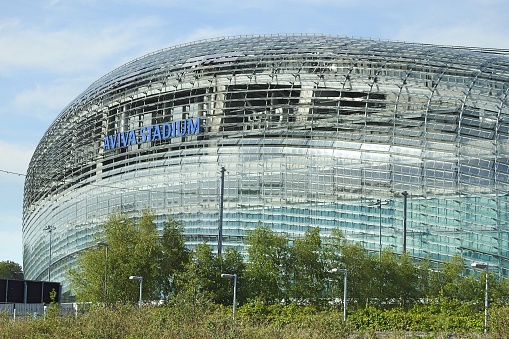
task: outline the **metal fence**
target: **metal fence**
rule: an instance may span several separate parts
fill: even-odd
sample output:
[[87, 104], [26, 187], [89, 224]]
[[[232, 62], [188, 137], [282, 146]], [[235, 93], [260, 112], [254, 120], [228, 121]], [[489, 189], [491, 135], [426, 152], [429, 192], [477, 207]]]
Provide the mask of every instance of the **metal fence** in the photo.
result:
[[[0, 303], [0, 314], [5, 314], [11, 319], [16, 320], [16, 318], [26, 318], [30, 317], [32, 318], [45, 317], [48, 305], [43, 303], [32, 304], [24, 303]], [[86, 312], [90, 309], [90, 303], [60, 303], [59, 306], [59, 313], [61, 316], [68, 315], [73, 315], [77, 316]]]

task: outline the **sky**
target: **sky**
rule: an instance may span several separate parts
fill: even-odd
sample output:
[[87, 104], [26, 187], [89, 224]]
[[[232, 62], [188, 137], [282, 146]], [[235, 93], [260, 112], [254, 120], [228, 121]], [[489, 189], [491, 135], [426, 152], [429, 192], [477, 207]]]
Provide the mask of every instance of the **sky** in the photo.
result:
[[0, 0], [0, 235], [0, 261], [11, 260], [22, 265], [22, 212], [24, 181], [29, 162], [36, 146], [47, 129], [61, 111], [75, 98], [97, 79], [131, 60], [157, 50], [196, 40], [237, 35], [289, 33], [318, 33], [385, 40], [461, 46], [470, 46], [509, 49], [509, 25], [507, 21], [509, 0], [429, 0], [425, 1], [395, 0], [190, 0]]

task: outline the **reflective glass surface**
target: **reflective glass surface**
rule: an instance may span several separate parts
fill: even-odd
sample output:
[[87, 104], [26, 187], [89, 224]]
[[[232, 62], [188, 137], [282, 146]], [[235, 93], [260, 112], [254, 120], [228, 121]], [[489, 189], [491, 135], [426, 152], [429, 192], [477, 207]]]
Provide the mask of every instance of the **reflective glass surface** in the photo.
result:
[[[377, 41], [322, 35], [266, 35], [215, 39], [168, 48], [133, 60], [96, 81], [61, 112], [42, 138], [31, 160], [25, 185], [23, 225], [24, 268], [27, 279], [48, 279], [65, 282], [64, 269], [73, 263], [77, 252], [95, 245], [101, 225], [109, 214], [120, 211], [136, 216], [147, 207], [155, 213], [160, 227], [170, 214], [184, 223], [188, 247], [207, 241], [215, 248], [218, 239], [221, 169], [225, 167], [224, 184], [223, 245], [240, 248], [247, 231], [262, 223], [291, 237], [302, 236], [309, 226], [318, 227], [325, 238], [333, 228], [340, 228], [348, 239], [358, 241], [375, 253], [388, 246], [399, 254], [403, 249], [403, 192], [408, 191], [406, 249], [413, 257], [427, 257], [438, 263], [459, 252], [468, 261], [487, 261], [500, 275], [507, 276], [509, 267], [508, 209], [509, 205], [509, 120], [508, 99], [509, 59], [506, 51]], [[129, 131], [145, 131], [166, 124], [182, 128], [174, 137], [140, 141], [140, 133], [128, 143]], [[183, 133], [185, 122], [201, 119], [198, 133]], [[118, 135], [118, 147], [106, 147]], [[55, 227], [51, 233], [43, 229], [48, 226]]]

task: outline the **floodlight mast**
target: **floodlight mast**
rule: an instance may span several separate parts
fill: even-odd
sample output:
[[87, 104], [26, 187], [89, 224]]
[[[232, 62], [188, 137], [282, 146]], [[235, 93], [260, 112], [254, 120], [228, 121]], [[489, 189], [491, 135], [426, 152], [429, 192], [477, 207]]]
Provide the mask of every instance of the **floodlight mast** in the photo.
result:
[[49, 234], [49, 252], [48, 271], [48, 281], [51, 281], [51, 275], [52, 255], [52, 235], [53, 229], [54, 231], [56, 227], [52, 225], [48, 225], [43, 228], [43, 231], [47, 231]]
[[385, 200], [383, 201], [380, 199], [378, 199], [375, 201], [370, 205], [368, 206], [378, 207], [379, 209], [379, 258], [381, 258], [382, 252], [382, 205], [387, 205], [389, 202], [389, 200]]

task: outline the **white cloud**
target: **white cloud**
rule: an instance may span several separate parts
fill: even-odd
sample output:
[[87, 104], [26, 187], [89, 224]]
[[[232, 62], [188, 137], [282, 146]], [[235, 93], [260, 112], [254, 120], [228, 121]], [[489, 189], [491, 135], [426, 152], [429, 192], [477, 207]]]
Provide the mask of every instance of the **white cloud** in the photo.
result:
[[49, 125], [54, 118], [74, 99], [93, 82], [88, 79], [61, 79], [48, 84], [42, 85], [38, 84], [33, 88], [26, 88], [22, 91], [17, 93], [14, 98], [14, 107], [17, 112], [23, 112], [23, 115], [31, 116], [43, 121], [47, 121]]
[[13, 143], [2, 140], [0, 140], [0, 159], [2, 159], [1, 170], [12, 172], [16, 173], [25, 174], [32, 156], [34, 149], [27, 147], [22, 146], [18, 143]]
[[[52, 79], [47, 82], [24, 87], [22, 91], [17, 92], [14, 97], [12, 106], [18, 114], [35, 118], [40, 121], [47, 122], [48, 126], [55, 117], [73, 100], [89, 86], [111, 69], [107, 69], [103, 73], [99, 73], [94, 77], [87, 77], [82, 73], [82, 77], [71, 76], [66, 78]], [[170, 41], [165, 45], [158, 45], [156, 49], [152, 45], [139, 55], [126, 57], [122, 62], [127, 62], [134, 58], [161, 48], [169, 47], [174, 45], [206, 39], [232, 35], [238, 35], [243, 30], [238, 27], [230, 27], [218, 29], [210, 27], [202, 27], [190, 32], [189, 34]]]
[[391, 23], [381, 30], [388, 36], [384, 38], [394, 39], [411, 42], [417, 42], [446, 45], [501, 48], [507, 49], [509, 28], [506, 22], [505, 14], [509, 8], [509, 3], [505, 1], [487, 0], [481, 2], [469, 0], [463, 1], [452, 0], [441, 3], [436, 2], [431, 6], [424, 6], [416, 12], [409, 2], [397, 12], [387, 12], [386, 14]]
[[444, 45], [482, 47], [486, 47], [507, 49], [509, 45], [509, 37], [506, 31], [499, 30], [489, 25], [472, 23], [460, 23], [446, 27], [428, 27], [418, 23], [402, 27], [399, 34], [395, 38], [399, 40], [403, 40], [411, 42], [415, 42], [430, 43]]
[[240, 26], [233, 27], [215, 28], [208, 26], [203, 26], [192, 31], [188, 34], [182, 37], [177, 40], [172, 42], [173, 45], [178, 44], [189, 42], [193, 42], [206, 39], [217, 38], [229, 36], [235, 36], [243, 34], [244, 28]]
[[82, 71], [94, 69], [107, 58], [114, 56], [118, 62], [118, 54], [146, 44], [151, 39], [143, 34], [161, 24], [160, 20], [154, 17], [146, 17], [135, 20], [118, 20], [113, 24], [105, 26], [81, 26], [77, 29], [68, 28], [62, 29], [49, 29], [37, 26], [31, 26], [18, 20], [9, 20], [0, 22], [0, 67], [0, 73], [6, 73], [18, 70], [37, 69], [60, 73]]

